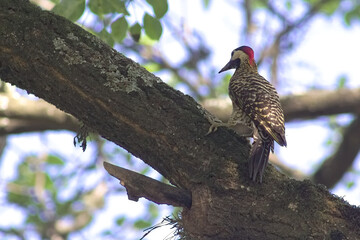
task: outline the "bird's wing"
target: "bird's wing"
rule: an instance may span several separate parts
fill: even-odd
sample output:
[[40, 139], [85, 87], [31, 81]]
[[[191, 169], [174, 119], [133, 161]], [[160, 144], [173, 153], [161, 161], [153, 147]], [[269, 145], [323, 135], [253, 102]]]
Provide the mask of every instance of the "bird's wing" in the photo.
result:
[[257, 127], [262, 129], [266, 131], [272, 138], [282, 146], [286, 146], [285, 132], [284, 123], [284, 117], [279, 98], [275, 89], [268, 81], [258, 75], [256, 78], [251, 79], [243, 84], [249, 84], [249, 86], [238, 88], [230, 94], [235, 94], [234, 99], [241, 99], [241, 103], [234, 101], [238, 106], [244, 110], [253, 121]]

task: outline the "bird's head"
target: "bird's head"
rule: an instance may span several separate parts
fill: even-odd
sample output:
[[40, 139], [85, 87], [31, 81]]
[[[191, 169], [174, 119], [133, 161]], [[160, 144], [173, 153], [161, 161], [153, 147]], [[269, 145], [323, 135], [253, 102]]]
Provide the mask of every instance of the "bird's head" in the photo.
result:
[[248, 66], [256, 70], [257, 68], [256, 63], [254, 59], [254, 52], [251, 47], [245, 46], [241, 46], [241, 47], [234, 49], [231, 54], [231, 58], [230, 61], [218, 72], [220, 73], [230, 69], [237, 69], [241, 66], [243, 65]]

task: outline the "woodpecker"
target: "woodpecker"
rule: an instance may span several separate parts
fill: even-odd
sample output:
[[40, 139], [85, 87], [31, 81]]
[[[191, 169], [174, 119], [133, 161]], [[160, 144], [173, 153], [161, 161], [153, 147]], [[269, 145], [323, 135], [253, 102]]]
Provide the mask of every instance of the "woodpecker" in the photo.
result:
[[208, 134], [217, 130], [218, 127], [223, 126], [236, 129], [240, 126], [245, 127], [245, 131], [237, 132], [244, 137], [254, 137], [249, 159], [249, 169], [250, 177], [254, 182], [258, 177], [261, 184], [264, 170], [268, 162], [270, 151], [274, 152], [274, 140], [281, 146], [287, 146], [285, 135], [284, 117], [283, 110], [280, 103], [279, 96], [274, 87], [263, 77], [258, 73], [257, 66], [254, 57], [254, 52], [249, 46], [242, 46], [232, 51], [230, 61], [218, 72], [220, 73], [232, 69], [236, 69], [230, 80], [229, 87], [229, 95], [232, 101], [233, 111], [227, 123], [211, 121], [212, 125], [210, 126]]

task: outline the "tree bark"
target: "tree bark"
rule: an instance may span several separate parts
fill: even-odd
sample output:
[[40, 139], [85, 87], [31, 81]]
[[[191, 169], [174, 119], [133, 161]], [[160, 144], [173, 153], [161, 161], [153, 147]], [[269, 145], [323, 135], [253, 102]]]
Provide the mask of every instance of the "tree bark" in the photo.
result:
[[179, 224], [186, 236], [196, 239], [360, 239], [360, 210], [332, 195], [323, 187], [314, 185], [308, 181], [301, 182], [289, 179], [270, 166], [266, 169], [264, 184], [253, 183], [248, 177], [247, 159], [250, 146], [248, 140], [240, 137], [230, 130], [222, 128], [209, 136], [205, 136], [210, 125], [206, 111], [190, 97], [170, 87], [136, 63], [117, 52], [89, 33], [63, 18], [40, 9], [23, 0], [1, 0], [0, 5], [0, 76], [3, 81], [9, 82], [53, 104], [60, 109], [73, 115], [105, 138], [118, 144], [154, 168], [177, 187], [191, 193], [192, 204], [190, 209], [184, 208]]

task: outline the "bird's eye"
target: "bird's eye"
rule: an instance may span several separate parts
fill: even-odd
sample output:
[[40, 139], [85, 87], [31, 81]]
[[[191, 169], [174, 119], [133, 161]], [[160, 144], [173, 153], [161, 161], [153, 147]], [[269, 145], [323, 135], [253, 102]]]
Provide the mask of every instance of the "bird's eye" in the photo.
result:
[[234, 51], [231, 52], [231, 58], [234, 54]]

